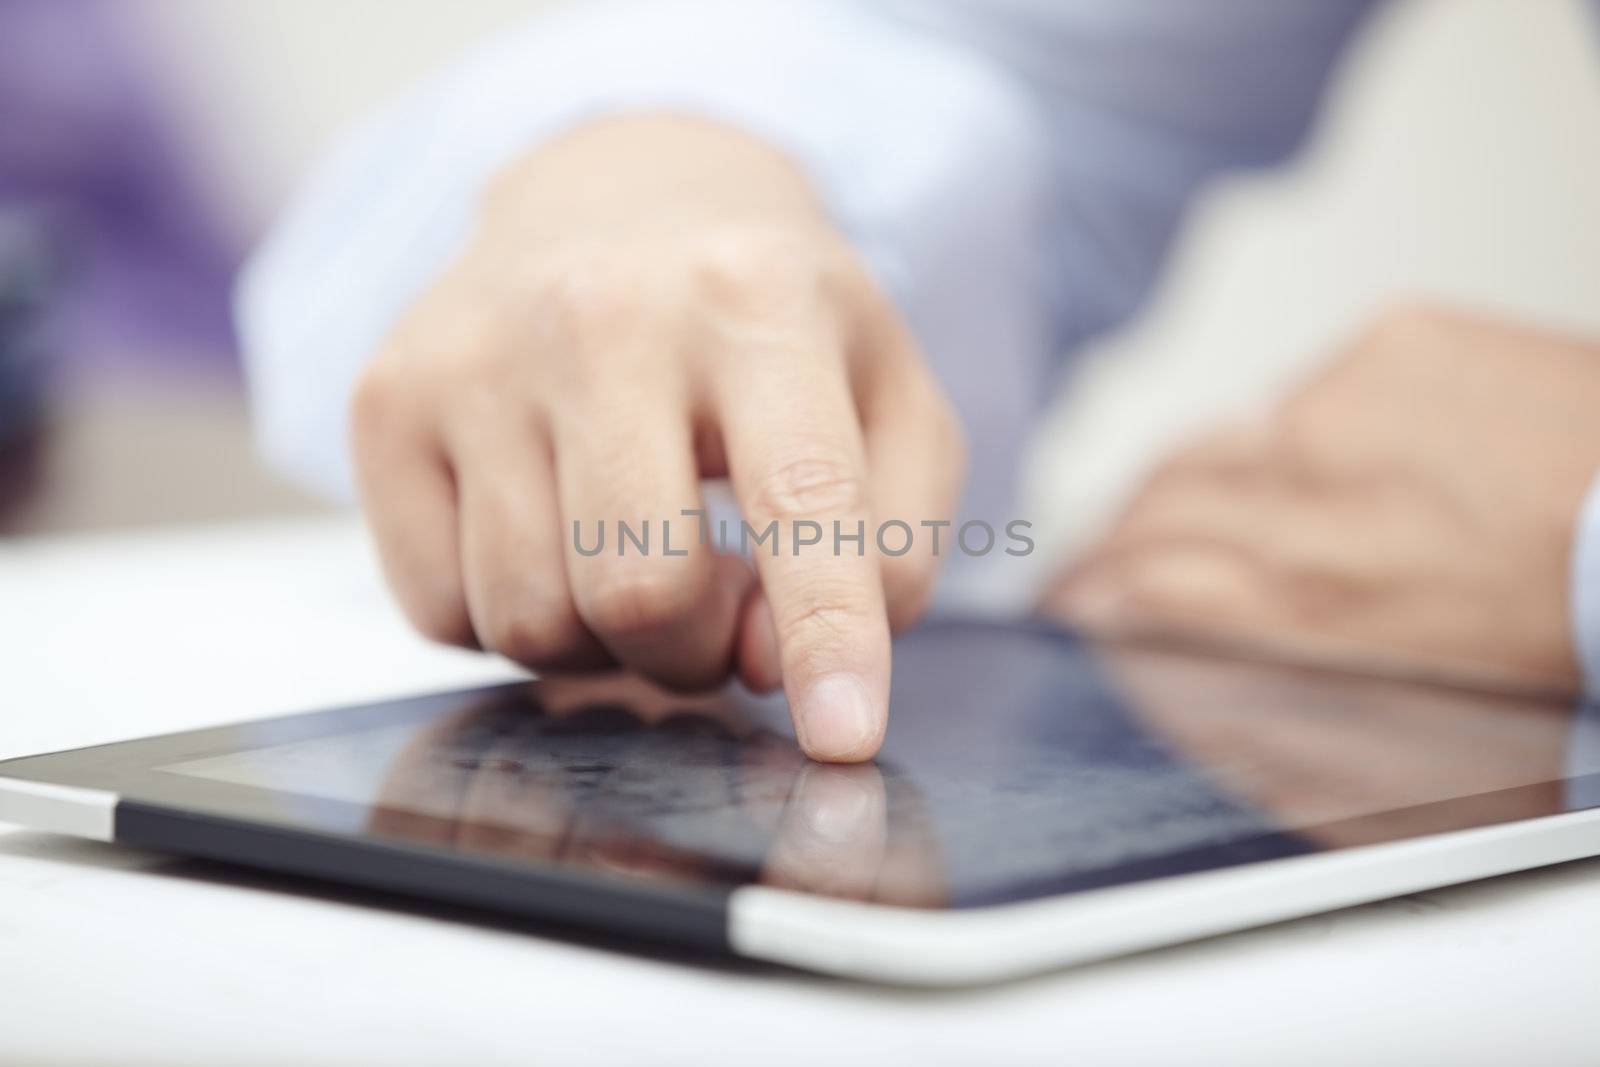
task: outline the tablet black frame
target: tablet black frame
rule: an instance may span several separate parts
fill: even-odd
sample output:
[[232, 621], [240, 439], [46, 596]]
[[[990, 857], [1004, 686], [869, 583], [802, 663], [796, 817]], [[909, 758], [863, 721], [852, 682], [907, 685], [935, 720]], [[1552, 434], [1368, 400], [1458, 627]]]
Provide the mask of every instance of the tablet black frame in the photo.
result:
[[[117, 843], [304, 876], [514, 916], [723, 953], [729, 953], [727, 903], [734, 886], [642, 881], [550, 863], [517, 862], [389, 837], [318, 830], [281, 803], [289, 795], [300, 812], [316, 806], [331, 815], [367, 814], [367, 806], [299, 794], [290, 794], [162, 770], [177, 764], [262, 746], [245, 740], [261, 724], [257, 721], [211, 727], [0, 762], [0, 777], [114, 793], [113, 840]], [[397, 723], [426, 721], [470, 696], [515, 692], [527, 682], [311, 712], [271, 720], [279, 744]]]

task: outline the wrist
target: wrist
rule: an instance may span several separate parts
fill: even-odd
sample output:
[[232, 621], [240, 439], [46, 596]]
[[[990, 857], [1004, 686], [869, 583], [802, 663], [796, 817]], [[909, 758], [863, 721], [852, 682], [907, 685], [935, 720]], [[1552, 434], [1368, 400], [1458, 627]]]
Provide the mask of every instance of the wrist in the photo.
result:
[[530, 237], [577, 232], [593, 234], [620, 228], [634, 233], [641, 227], [690, 227], [709, 223], [776, 222], [807, 226], [826, 223], [826, 211], [803, 172], [779, 150], [753, 136], [712, 121], [683, 116], [642, 114], [602, 118], [578, 127], [522, 155], [493, 176], [482, 200], [482, 218], [498, 228], [509, 226]]

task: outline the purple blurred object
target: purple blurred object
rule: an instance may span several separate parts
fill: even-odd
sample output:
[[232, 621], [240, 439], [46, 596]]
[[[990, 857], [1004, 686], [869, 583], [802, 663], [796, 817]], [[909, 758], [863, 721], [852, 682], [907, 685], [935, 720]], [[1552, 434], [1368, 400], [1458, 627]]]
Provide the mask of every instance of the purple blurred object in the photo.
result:
[[236, 261], [186, 170], [122, 21], [130, 12], [112, 0], [0, 0], [0, 216], [38, 236], [60, 268], [37, 325], [49, 348], [52, 375], [167, 368], [192, 373], [237, 373], [229, 310], [229, 282]]

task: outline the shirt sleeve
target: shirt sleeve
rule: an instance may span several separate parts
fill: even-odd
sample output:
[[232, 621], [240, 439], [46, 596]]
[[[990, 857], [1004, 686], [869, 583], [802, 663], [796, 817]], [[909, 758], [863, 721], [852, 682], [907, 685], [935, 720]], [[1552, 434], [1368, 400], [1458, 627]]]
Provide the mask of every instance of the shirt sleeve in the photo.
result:
[[[921, 247], [922, 242], [954, 239], [954, 229], [927, 225], [957, 206], [968, 230], [994, 230], [993, 244], [1014, 240], [1037, 195], [1043, 140], [1031, 103], [991, 62], [934, 35], [907, 31], [865, 3], [755, 0], [652, 0], [575, 5], [495, 40], [399, 101], [352, 134], [307, 184], [241, 276], [236, 301], [260, 444], [269, 461], [298, 481], [335, 496], [348, 495], [351, 480], [344, 442], [344, 412], [357, 372], [404, 309], [455, 254], [469, 229], [478, 192], [496, 170], [541, 141], [602, 114], [644, 110], [693, 114], [745, 128], [785, 151], [806, 170], [838, 222], [892, 289], [906, 290], [907, 257], [942, 254]], [[985, 203], [965, 202], [953, 158], [985, 161]]]
[[1017, 463], [1058, 355], [1129, 315], [1149, 288], [1185, 205], [1208, 176], [1230, 167], [1270, 162], [1294, 148], [1312, 117], [1328, 72], [1369, 0], [1209, 0], [1204, 6], [1137, 0], [585, 0], [498, 38], [424, 84], [352, 134], [308, 183], [242, 275], [236, 302], [260, 444], [269, 462], [301, 483], [338, 497], [351, 491], [344, 416], [354, 379], [397, 318], [457, 252], [471, 224], [477, 194], [494, 171], [541, 141], [595, 116], [628, 111], [687, 112], [745, 129], [786, 152], [806, 172], [843, 232], [856, 245], [907, 319], [965, 421], [975, 465], [962, 515], [1002, 519], [1014, 497]]

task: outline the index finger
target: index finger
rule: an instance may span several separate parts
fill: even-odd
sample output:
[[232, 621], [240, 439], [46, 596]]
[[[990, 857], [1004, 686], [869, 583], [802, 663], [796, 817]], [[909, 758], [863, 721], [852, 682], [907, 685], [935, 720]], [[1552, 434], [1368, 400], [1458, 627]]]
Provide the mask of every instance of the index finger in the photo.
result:
[[800, 745], [812, 759], [835, 762], [864, 761], [877, 754], [886, 728], [890, 654], [890, 634], [878, 558], [867, 549], [873, 535], [867, 497], [867, 467], [860, 423], [837, 342], [823, 336], [793, 338], [800, 351], [746, 353], [718, 384], [718, 407], [731, 481], [749, 531], [741, 530], [741, 543], [749, 543], [776, 631], [785, 688]]

